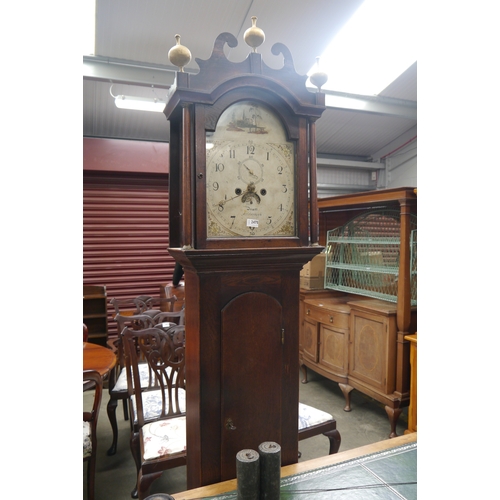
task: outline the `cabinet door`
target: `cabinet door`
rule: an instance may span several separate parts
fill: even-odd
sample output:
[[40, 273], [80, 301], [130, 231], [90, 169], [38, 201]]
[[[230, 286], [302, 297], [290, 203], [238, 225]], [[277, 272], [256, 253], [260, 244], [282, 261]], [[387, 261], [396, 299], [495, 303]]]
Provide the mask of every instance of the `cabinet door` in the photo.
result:
[[386, 394], [394, 392], [395, 374], [396, 344], [395, 319], [382, 315], [374, 315], [352, 310], [351, 315], [351, 326], [350, 331], [351, 341], [349, 361], [349, 376], [367, 384], [372, 388]]
[[263, 293], [249, 292], [240, 295], [231, 301], [222, 311], [222, 344], [221, 348], [222, 374], [222, 425], [221, 444], [223, 461], [222, 466], [222, 481], [236, 476], [236, 455], [240, 450], [248, 448], [256, 450], [261, 442], [270, 441], [281, 443], [282, 420], [281, 422], [283, 357], [282, 338], [282, 306], [272, 297]]
[[320, 324], [320, 339], [319, 360], [319, 364], [327, 370], [336, 375], [342, 376], [346, 376], [348, 371], [348, 330], [334, 329], [326, 325]]
[[317, 322], [306, 317], [303, 322], [302, 335], [302, 339], [303, 357], [310, 360], [314, 362], [318, 362], [318, 324]]

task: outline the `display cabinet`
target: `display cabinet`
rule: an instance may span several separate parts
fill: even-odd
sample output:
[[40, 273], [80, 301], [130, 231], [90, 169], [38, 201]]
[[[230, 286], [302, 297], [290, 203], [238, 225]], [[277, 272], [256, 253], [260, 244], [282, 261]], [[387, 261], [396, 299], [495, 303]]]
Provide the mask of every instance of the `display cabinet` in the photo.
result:
[[[329, 230], [344, 226], [354, 219], [375, 211], [396, 211], [398, 215], [398, 229], [399, 247], [397, 251], [397, 274], [395, 296], [391, 301], [396, 304], [396, 319], [398, 335], [408, 333], [412, 314], [411, 309], [416, 303], [416, 235], [417, 193], [414, 187], [400, 187], [318, 199], [319, 221], [319, 243], [326, 246], [327, 234]], [[408, 392], [409, 368], [398, 367], [400, 371], [406, 373], [397, 389], [401, 392]], [[405, 355], [400, 358], [409, 364], [409, 343], [402, 337], [398, 348], [405, 351]], [[379, 296], [375, 298], [387, 300], [387, 296]]]
[[[325, 288], [359, 294], [392, 302], [397, 302], [398, 292], [399, 266], [399, 257], [401, 244], [400, 233], [400, 212], [396, 210], [388, 210], [383, 209], [365, 212], [357, 216], [346, 224], [327, 232], [327, 242], [325, 280]], [[417, 298], [417, 287], [412, 285], [412, 281], [416, 281], [416, 257], [412, 262], [410, 276], [411, 304], [416, 306]], [[415, 234], [415, 238], [410, 238], [411, 253], [416, 256], [416, 230], [417, 219], [416, 215], [410, 214], [410, 222], [411, 236]]]
[[83, 323], [87, 326], [89, 334], [88, 341], [99, 345], [106, 346], [108, 334], [107, 313], [107, 295], [105, 286], [83, 285]]
[[[416, 192], [414, 188], [390, 189], [318, 199], [320, 229], [319, 243], [328, 247], [328, 238], [337, 238], [326, 262], [326, 286], [329, 273], [337, 273], [337, 286], [322, 291], [332, 293], [318, 297], [308, 297], [301, 294], [300, 350], [299, 357], [303, 374], [303, 383], [307, 383], [307, 367], [338, 383], [346, 400], [345, 411], [351, 411], [350, 395], [354, 388], [384, 404], [390, 423], [390, 437], [396, 436], [396, 424], [403, 408], [410, 404], [410, 347], [406, 337], [417, 330], [416, 287]], [[331, 256], [334, 252], [343, 259], [333, 262]], [[350, 276], [351, 282], [342, 281], [346, 274]], [[339, 228], [335, 235], [328, 231]], [[353, 262], [351, 257], [357, 255], [358, 260]]]

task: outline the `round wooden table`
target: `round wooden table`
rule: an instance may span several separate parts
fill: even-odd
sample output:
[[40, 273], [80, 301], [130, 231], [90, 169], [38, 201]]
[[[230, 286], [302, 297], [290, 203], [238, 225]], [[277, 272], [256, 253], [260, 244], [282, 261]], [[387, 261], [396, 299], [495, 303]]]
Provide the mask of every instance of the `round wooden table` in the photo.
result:
[[99, 372], [102, 377], [105, 377], [116, 364], [116, 355], [112, 350], [99, 345], [87, 342], [83, 342], [83, 370], [95, 370]]

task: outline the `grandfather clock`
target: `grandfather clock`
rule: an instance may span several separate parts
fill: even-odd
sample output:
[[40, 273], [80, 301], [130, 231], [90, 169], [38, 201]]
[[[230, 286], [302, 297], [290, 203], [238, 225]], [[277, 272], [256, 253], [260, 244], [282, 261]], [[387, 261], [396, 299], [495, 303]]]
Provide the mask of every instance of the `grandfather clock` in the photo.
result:
[[236, 452], [246, 448], [256, 449], [264, 440], [280, 443], [283, 466], [298, 461], [298, 388], [299, 274], [302, 266], [323, 249], [318, 244], [318, 219], [316, 185], [315, 122], [325, 110], [323, 93], [306, 90], [306, 77], [296, 74], [289, 50], [283, 44], [274, 44], [272, 54], [283, 56], [284, 64], [280, 70], [269, 68], [256, 50], [265, 37], [253, 20], [253, 27], [246, 32], [245, 40], [253, 49], [244, 61], [232, 64], [223, 53], [224, 44], [235, 48], [238, 40], [228, 32], [218, 35], [209, 60], [196, 59], [201, 71], [194, 76], [181, 70], [191, 56], [179, 40], [169, 54], [170, 60], [180, 67], [165, 110], [170, 126], [170, 253], [185, 270], [187, 421], [187, 487], [192, 488], [236, 477]]

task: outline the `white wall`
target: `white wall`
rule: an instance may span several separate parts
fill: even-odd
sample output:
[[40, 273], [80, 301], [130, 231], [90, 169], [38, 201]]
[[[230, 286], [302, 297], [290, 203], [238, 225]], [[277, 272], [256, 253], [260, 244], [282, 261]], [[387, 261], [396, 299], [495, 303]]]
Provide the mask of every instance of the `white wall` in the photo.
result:
[[417, 187], [417, 139], [416, 139], [398, 151], [386, 158], [386, 171], [387, 187], [389, 188], [402, 187]]
[[385, 164], [385, 169], [380, 171], [380, 173], [377, 184], [377, 188], [417, 187], [417, 126], [415, 126], [397, 139], [378, 152], [373, 156], [374, 160]]
[[317, 185], [319, 198], [338, 195], [378, 189], [405, 187], [417, 187], [417, 128], [416, 125], [376, 153], [372, 155], [372, 162], [365, 162], [346, 160], [337, 160], [325, 158], [317, 158]]

